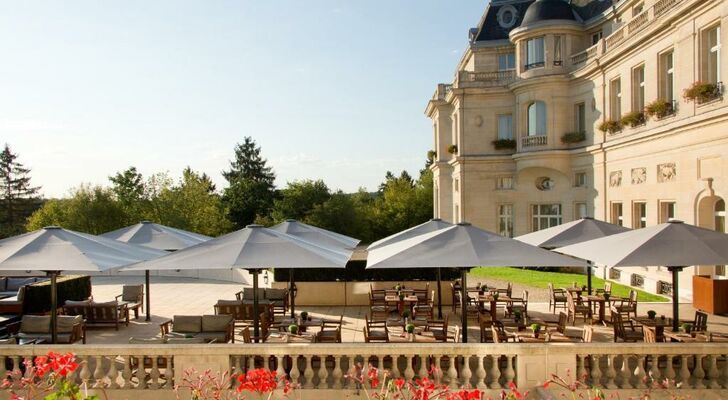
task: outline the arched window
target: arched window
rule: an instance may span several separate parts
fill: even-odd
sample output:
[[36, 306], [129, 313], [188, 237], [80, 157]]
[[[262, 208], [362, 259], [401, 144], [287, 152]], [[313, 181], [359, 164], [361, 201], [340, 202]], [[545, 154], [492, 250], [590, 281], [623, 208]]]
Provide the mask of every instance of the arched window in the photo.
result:
[[546, 135], [546, 107], [544, 102], [540, 101], [534, 101], [528, 108], [528, 136], [542, 136]]

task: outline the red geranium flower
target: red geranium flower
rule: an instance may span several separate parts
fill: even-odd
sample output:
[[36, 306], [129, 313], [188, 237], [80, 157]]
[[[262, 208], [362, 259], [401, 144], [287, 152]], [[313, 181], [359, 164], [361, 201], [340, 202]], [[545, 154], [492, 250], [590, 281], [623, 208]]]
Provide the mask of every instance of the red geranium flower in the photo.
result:
[[249, 370], [246, 374], [242, 374], [237, 378], [240, 384], [237, 389], [238, 392], [246, 391], [260, 394], [273, 392], [277, 387], [278, 383], [276, 379], [277, 371], [270, 371], [266, 369], [260, 368], [259, 369]]

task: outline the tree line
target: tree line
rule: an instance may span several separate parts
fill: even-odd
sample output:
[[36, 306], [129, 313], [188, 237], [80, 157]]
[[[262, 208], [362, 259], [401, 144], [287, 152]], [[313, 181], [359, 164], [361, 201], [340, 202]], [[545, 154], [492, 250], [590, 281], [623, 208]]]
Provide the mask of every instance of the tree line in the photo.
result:
[[81, 185], [72, 189], [67, 198], [40, 200], [37, 195], [40, 188], [30, 185], [30, 170], [21, 165], [7, 145], [5, 150], [14, 157], [0, 156], [0, 188], [3, 198], [0, 235], [4, 237], [53, 225], [84, 232], [99, 234], [146, 220], [211, 236], [218, 236], [254, 223], [269, 226], [290, 218], [371, 242], [428, 220], [432, 215], [433, 188], [431, 171], [424, 167], [416, 179], [403, 170], [398, 176], [388, 171], [376, 191], [370, 192], [363, 188], [354, 193], [331, 190], [321, 178], [288, 182], [284, 188], [275, 188], [275, 173], [261, 153], [261, 149], [252, 138], [246, 137], [242, 143], [237, 144], [228, 169], [222, 172], [228, 186], [219, 190], [208, 175], [185, 167], [180, 179], [175, 181], [166, 172], [145, 176], [132, 166], [109, 177], [109, 185]]

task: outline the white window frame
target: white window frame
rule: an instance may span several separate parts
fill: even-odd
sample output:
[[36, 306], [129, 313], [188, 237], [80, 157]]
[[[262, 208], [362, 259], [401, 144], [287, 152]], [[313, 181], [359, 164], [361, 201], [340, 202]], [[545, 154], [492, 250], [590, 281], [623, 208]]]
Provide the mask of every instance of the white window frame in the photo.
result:
[[[533, 232], [544, 229], [560, 225], [563, 219], [562, 213], [563, 215], [562, 205], [559, 203], [544, 203], [540, 204], [531, 204], [531, 227]], [[541, 213], [541, 207], [556, 207], [558, 211], [557, 214]]]
[[[707, 58], [706, 62], [707, 74], [704, 78], [705, 81], [715, 84], [721, 81], [721, 25], [717, 25], [709, 28], [704, 31], [705, 47]], [[711, 45], [711, 38], [712, 32], [715, 32], [715, 37], [716, 43]], [[712, 64], [714, 60], [715, 65]]]
[[542, 101], [534, 101], [527, 107], [528, 129], [528, 136], [544, 136], [547, 134], [546, 109], [546, 104]]
[[526, 45], [526, 70], [542, 67], [545, 65], [545, 37], [541, 36], [527, 40]]
[[498, 216], [498, 233], [503, 236], [511, 238], [514, 236], [513, 231], [514, 219], [513, 204], [499, 204], [497, 208]]
[[[512, 52], [508, 53], [503, 53], [498, 55], [498, 67], [499, 71], [508, 71], [515, 70], [515, 53]], [[504, 67], [503, 63], [505, 65], [505, 69]]]
[[580, 171], [574, 173], [574, 187], [580, 188], [584, 188], [588, 187], [587, 175], [586, 172]]
[[586, 105], [583, 101], [579, 103], [575, 104], [574, 113], [575, 111], [575, 132], [586, 132]]
[[[497, 116], [497, 121], [498, 139], [514, 139], [513, 130], [513, 118], [512, 114], [501, 114]], [[502, 127], [501, 120], [507, 118], [509, 119], [508, 123], [509, 131], [504, 133], [501, 129]]]
[[661, 74], [660, 97], [668, 102], [675, 102], [675, 90], [674, 49], [669, 50], [664, 52], [659, 55], [660, 73]]
[[632, 112], [643, 112], [645, 105], [645, 68], [644, 64], [635, 67], [632, 71], [632, 89], [633, 93], [632, 98]]
[[512, 190], [514, 187], [514, 180], [513, 176], [498, 176], [500, 177], [496, 177], [496, 190]]

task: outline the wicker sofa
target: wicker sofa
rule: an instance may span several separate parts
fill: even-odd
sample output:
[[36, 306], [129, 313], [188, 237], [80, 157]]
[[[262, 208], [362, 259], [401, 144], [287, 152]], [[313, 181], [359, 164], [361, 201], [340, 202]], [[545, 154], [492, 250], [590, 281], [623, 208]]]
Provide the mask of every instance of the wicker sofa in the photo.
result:
[[220, 315], [205, 315], [199, 316], [179, 315], [175, 315], [172, 320], [164, 321], [160, 326], [161, 335], [165, 338], [200, 338], [208, 342], [223, 343], [234, 342], [234, 320], [232, 315], [224, 314]]
[[[13, 337], [24, 340], [42, 340], [48, 343], [52, 341], [51, 328], [51, 316], [24, 315], [20, 321], [9, 327], [9, 331], [13, 333]], [[86, 328], [82, 316], [73, 316], [59, 315], [57, 318], [57, 343], [72, 344], [81, 341], [86, 344]]]

